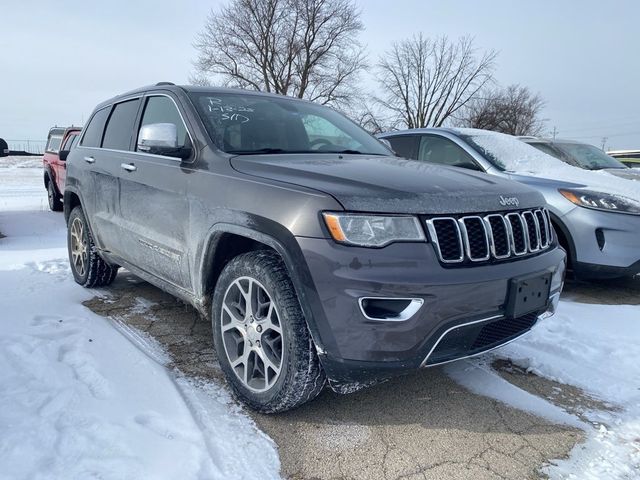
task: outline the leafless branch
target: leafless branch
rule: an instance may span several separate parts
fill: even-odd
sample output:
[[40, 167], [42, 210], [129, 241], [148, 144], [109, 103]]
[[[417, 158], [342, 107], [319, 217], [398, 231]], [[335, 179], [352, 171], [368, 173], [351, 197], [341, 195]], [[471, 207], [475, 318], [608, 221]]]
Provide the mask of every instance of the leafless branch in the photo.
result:
[[479, 55], [473, 44], [473, 38], [465, 37], [453, 42], [446, 37], [431, 39], [421, 34], [410, 39], [394, 44], [390, 51], [380, 58], [377, 67], [379, 87], [385, 93], [377, 100], [379, 104], [389, 111], [394, 113], [403, 124], [410, 128], [416, 128], [430, 126], [441, 126], [452, 115], [467, 104], [481, 89], [492, 82], [496, 56], [496, 52], [490, 51]]
[[194, 45], [199, 54], [194, 64], [195, 79], [212, 78], [225, 85], [260, 90], [309, 99], [320, 103], [333, 105], [349, 103], [358, 97], [356, 86], [359, 75], [366, 66], [364, 51], [357, 38], [363, 27], [358, 10], [353, 0], [233, 0], [218, 11], [211, 12]]
[[518, 85], [511, 85], [503, 89], [489, 90], [468, 103], [455, 123], [460, 126], [485, 129], [513, 135], [539, 135], [544, 131], [545, 121], [540, 116], [545, 104], [544, 100], [538, 94], [534, 94], [526, 87]]

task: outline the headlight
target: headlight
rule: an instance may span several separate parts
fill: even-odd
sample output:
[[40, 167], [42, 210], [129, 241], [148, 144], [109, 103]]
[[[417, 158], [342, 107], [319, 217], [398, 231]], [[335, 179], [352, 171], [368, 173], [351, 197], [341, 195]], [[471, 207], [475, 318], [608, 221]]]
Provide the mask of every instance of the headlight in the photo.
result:
[[575, 189], [571, 190], [563, 189], [559, 189], [559, 192], [567, 199], [576, 205], [597, 210], [612, 211], [631, 214], [640, 214], [640, 202], [636, 200], [621, 196], [588, 190]]
[[335, 241], [346, 244], [368, 247], [382, 247], [397, 241], [425, 241], [425, 236], [417, 218], [412, 216], [384, 216], [346, 213], [323, 213], [324, 219], [331, 235]]

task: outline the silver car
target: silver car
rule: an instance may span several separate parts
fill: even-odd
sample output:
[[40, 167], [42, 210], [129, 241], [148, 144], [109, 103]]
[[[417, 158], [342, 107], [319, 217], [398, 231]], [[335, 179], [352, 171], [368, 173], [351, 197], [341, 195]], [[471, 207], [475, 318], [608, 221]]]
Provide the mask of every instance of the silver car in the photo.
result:
[[[640, 274], [640, 183], [616, 177], [604, 171], [589, 171], [574, 167], [552, 157], [522, 142], [515, 137], [484, 130], [444, 128], [427, 128], [385, 133], [378, 137], [389, 142], [399, 156], [478, 171], [515, 180], [536, 188], [545, 196], [559, 242], [568, 253], [569, 267], [577, 278], [612, 278]], [[505, 206], [518, 199], [504, 198]]]
[[528, 136], [517, 138], [545, 153], [573, 166], [587, 170], [603, 170], [615, 176], [627, 179], [640, 181], [640, 170], [635, 170], [631, 168], [594, 146], [586, 143], [571, 140], [557, 139], [548, 139]]

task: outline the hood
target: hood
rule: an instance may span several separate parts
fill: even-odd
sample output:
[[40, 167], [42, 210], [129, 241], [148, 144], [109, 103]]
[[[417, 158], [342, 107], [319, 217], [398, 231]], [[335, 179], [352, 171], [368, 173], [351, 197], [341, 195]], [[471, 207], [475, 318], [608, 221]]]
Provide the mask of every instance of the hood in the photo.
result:
[[311, 188], [331, 195], [343, 205], [346, 210], [354, 211], [388, 213], [439, 214], [478, 213], [544, 206], [545, 202], [541, 194], [526, 186], [504, 179], [459, 168], [442, 166], [394, 157], [351, 155], [309, 154], [298, 155], [273, 155], [237, 156], [231, 159], [232, 168], [245, 174]]
[[629, 180], [640, 181], [640, 170], [635, 171], [630, 168], [612, 168], [610, 169], [605, 169], [606, 172], [612, 175]]

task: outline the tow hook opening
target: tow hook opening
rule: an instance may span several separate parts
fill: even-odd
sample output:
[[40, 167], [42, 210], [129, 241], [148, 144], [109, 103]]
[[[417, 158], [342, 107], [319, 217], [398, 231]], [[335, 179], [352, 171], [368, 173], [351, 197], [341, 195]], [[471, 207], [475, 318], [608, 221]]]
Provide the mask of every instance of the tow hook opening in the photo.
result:
[[368, 319], [382, 321], [404, 321], [409, 319], [419, 310], [423, 303], [423, 299], [417, 298], [392, 298], [370, 297], [363, 297], [359, 299], [360, 308], [364, 316]]

